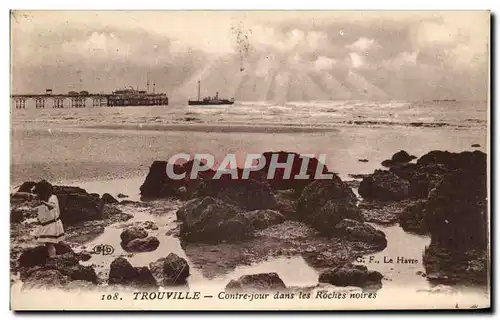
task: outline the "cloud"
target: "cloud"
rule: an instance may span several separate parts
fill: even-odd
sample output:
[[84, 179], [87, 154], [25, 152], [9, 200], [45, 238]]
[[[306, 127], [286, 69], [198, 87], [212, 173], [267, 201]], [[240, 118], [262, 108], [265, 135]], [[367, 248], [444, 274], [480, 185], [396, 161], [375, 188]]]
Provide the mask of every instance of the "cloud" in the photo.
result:
[[405, 51], [398, 54], [395, 58], [383, 61], [381, 64], [382, 65], [389, 70], [399, 70], [404, 67], [407, 66], [416, 66], [419, 52], [418, 51], [414, 52], [409, 52]]
[[314, 31], [305, 31], [298, 29], [294, 29], [287, 31], [283, 31], [275, 27], [267, 25], [257, 25], [251, 28], [251, 34], [249, 37], [249, 42], [250, 46], [258, 51], [261, 50], [274, 50], [281, 53], [290, 52], [314, 52], [324, 47], [328, 42], [327, 36], [324, 32]]
[[438, 46], [452, 46], [456, 43], [460, 41], [462, 35], [461, 34], [460, 30], [448, 25], [442, 23], [428, 22], [424, 22], [418, 26], [418, 30], [416, 36], [416, 40], [419, 47]]
[[352, 52], [349, 55], [351, 66], [354, 68], [359, 68], [365, 66], [366, 62], [365, 63], [365, 58], [357, 53]]
[[371, 48], [373, 45], [374, 47], [375, 40], [373, 39], [369, 39], [364, 37], [360, 37], [358, 40], [351, 44], [347, 46], [346, 47], [351, 50], [359, 52], [364, 52]]
[[[85, 57], [91, 60], [99, 60], [106, 61], [120, 59], [128, 59], [133, 53], [133, 46], [127, 42], [121, 41], [114, 33], [93, 32], [87, 39], [77, 40], [62, 43], [58, 54], [63, 59], [66, 57], [78, 59], [78, 58]], [[45, 55], [49, 54], [53, 54], [52, 50], [41, 53]]]
[[338, 62], [334, 59], [323, 56], [321, 56], [317, 58], [317, 59], [314, 63], [314, 67], [317, 71], [328, 70], [332, 69], [336, 64]]
[[[165, 91], [174, 91], [187, 83], [190, 89], [193, 78], [210, 73], [226, 72], [224, 83], [214, 83], [213, 86], [225, 86], [227, 82], [254, 84], [258, 87], [263, 82], [252, 78], [264, 78], [270, 83], [306, 79], [313, 73], [321, 78], [317, 87], [308, 82], [309, 91], [299, 96], [313, 99], [315, 94], [335, 98], [331, 90], [338, 87], [352, 72], [389, 96], [403, 99], [438, 98], [441, 94], [484, 98], [487, 91], [489, 30], [489, 16], [487, 12], [446, 12], [442, 13], [414, 12], [387, 13], [289, 12], [91, 12], [27, 12], [26, 17], [17, 15], [12, 24], [13, 89], [19, 91], [43, 91], [48, 83], [65, 92], [69, 86], [78, 86], [90, 90], [111, 90], [126, 84], [142, 81], [149, 73]], [[345, 88], [336, 90], [355, 99], [356, 94]], [[273, 84], [263, 90], [273, 91]], [[263, 91], [259, 96], [273, 96]], [[220, 59], [231, 63], [219, 64]], [[245, 37], [238, 38], [236, 30]], [[245, 96], [252, 96], [250, 88]], [[329, 85], [320, 85], [321, 81]]]

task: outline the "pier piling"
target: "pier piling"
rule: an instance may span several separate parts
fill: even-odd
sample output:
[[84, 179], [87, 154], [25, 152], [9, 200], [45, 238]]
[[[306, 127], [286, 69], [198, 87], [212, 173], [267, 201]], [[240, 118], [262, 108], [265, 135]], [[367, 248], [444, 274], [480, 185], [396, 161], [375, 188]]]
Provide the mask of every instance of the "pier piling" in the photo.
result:
[[118, 90], [111, 93], [105, 93], [93, 94], [86, 91], [77, 92], [73, 90], [67, 94], [53, 94], [50, 90], [43, 94], [10, 94], [16, 109], [25, 109], [26, 105], [26, 100], [31, 99], [35, 100], [36, 109], [40, 109], [45, 108], [45, 101], [48, 99], [53, 99], [52, 108], [64, 108], [64, 103], [65, 99], [69, 99], [71, 108], [85, 108], [87, 99], [92, 99], [92, 106], [97, 107], [108, 106], [106, 107], [147, 106], [167, 106], [169, 102], [168, 96], [164, 93], [149, 93], [145, 91], [127, 89], [125, 90]]
[[54, 105], [53, 103], [53, 108], [63, 108], [64, 106], [64, 98], [55, 98], [53, 99]]
[[14, 99], [15, 103], [15, 108], [18, 109], [25, 109], [26, 105], [26, 99], [24, 98], [16, 98]]
[[35, 99], [36, 107], [37, 109], [44, 108], [45, 108], [45, 98], [38, 97], [36, 98]]

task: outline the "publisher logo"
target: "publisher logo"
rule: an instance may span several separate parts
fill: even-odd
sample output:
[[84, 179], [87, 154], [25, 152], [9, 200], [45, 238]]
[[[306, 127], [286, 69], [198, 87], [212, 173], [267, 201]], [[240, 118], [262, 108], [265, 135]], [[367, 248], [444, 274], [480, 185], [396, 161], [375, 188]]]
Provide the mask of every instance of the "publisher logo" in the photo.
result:
[[109, 255], [111, 255], [113, 252], [114, 254], [114, 247], [110, 245], [106, 244], [99, 244], [94, 247], [92, 251], [94, 254]]

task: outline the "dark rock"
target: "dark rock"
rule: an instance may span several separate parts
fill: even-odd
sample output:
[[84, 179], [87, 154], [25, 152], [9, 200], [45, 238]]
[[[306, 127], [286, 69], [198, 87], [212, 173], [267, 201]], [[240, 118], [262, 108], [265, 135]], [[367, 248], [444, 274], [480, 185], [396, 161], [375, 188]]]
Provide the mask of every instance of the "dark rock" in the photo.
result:
[[426, 154], [417, 160], [417, 164], [422, 165], [437, 164], [441, 164], [445, 166], [448, 170], [460, 170], [458, 169], [479, 173], [486, 172], [487, 160], [486, 154], [480, 151], [467, 152], [455, 153], [451, 153], [447, 151], [439, 151], [435, 150]]
[[10, 210], [10, 222], [13, 223], [21, 223], [24, 219], [24, 211], [20, 209], [14, 208]]
[[362, 220], [360, 212], [356, 205], [357, 199], [351, 189], [335, 175], [333, 180], [321, 180], [315, 181], [308, 185], [303, 191], [301, 196], [297, 201], [297, 212], [300, 219], [307, 222], [320, 231], [328, 234], [335, 231], [335, 225], [339, 222], [346, 218]]
[[429, 197], [425, 206], [425, 223], [428, 227], [431, 235], [432, 242], [441, 247], [454, 251], [462, 252], [466, 250], [475, 249], [485, 250], [488, 242], [488, 215], [487, 192], [487, 177], [486, 172], [479, 174], [474, 172], [458, 170], [445, 176], [439, 185], [429, 193]]
[[159, 229], [157, 224], [155, 222], [151, 221], [144, 221], [142, 224], [143, 228], [147, 230], [157, 230]]
[[62, 255], [67, 253], [71, 253], [74, 252], [71, 247], [67, 244], [62, 242], [55, 244], [54, 245], [56, 249], [56, 254], [58, 255]]
[[146, 199], [151, 198], [174, 197], [180, 197], [187, 198], [197, 189], [201, 181], [209, 179], [213, 176], [214, 172], [211, 170], [204, 172], [199, 172], [197, 176], [192, 180], [190, 176], [194, 163], [194, 159], [183, 164], [173, 164], [173, 172], [176, 174], [185, 174], [185, 178], [178, 180], [173, 179], [168, 176], [166, 171], [167, 167], [167, 161], [154, 161], [144, 182], [140, 187], [141, 197]]
[[387, 240], [384, 233], [381, 231], [376, 229], [369, 224], [350, 219], [344, 219], [339, 223], [335, 226], [335, 230], [336, 234], [341, 235], [351, 240], [367, 242], [381, 249], [387, 247]]
[[478, 148], [482, 146], [479, 144], [472, 144], [471, 147], [473, 147]]
[[369, 271], [366, 266], [348, 264], [324, 272], [320, 274], [319, 278], [319, 282], [325, 283], [329, 283], [336, 286], [354, 286], [364, 288], [372, 286], [381, 286], [381, 281], [383, 278], [382, 274], [376, 271]]
[[56, 256], [53, 264], [48, 265], [44, 264], [31, 265], [28, 267], [21, 268], [21, 280], [31, 279], [34, 273], [44, 272], [46, 271], [52, 274], [51, 270], [55, 270], [73, 281], [77, 280], [91, 282], [89, 283], [97, 284], [98, 279], [94, 269], [90, 266], [84, 266], [79, 264], [81, 256], [72, 252], [69, 252], [64, 254]]
[[[429, 190], [435, 187], [441, 178], [446, 174], [452, 171], [458, 170], [462, 170], [478, 172], [482, 172], [486, 171], [486, 156], [483, 152], [477, 151], [471, 152], [451, 153], [447, 151], [439, 151], [435, 150], [426, 154], [417, 160], [416, 164], [410, 163], [398, 166], [391, 167], [390, 171], [394, 173], [403, 179], [410, 181], [410, 184], [419, 183], [423, 186], [421, 194], [425, 194], [426, 198], [425, 186], [430, 185]], [[409, 189], [419, 189], [419, 186], [414, 185]]]
[[[302, 162], [306, 160], [296, 153], [282, 151], [278, 152], [266, 152], [262, 154], [262, 161], [266, 162], [262, 169], [250, 172], [248, 179], [241, 179], [244, 169], [237, 168], [238, 179], [233, 179], [228, 175], [222, 175], [220, 179], [212, 179], [217, 171], [211, 170], [201, 172], [192, 180], [190, 176], [194, 163], [194, 159], [183, 164], [174, 164], [173, 171], [177, 174], [186, 174], [185, 178], [178, 180], [171, 179], [166, 173], [167, 161], [156, 161], [151, 165], [150, 170], [141, 188], [141, 195], [145, 198], [178, 197], [185, 199], [206, 196], [218, 197], [229, 203], [235, 204], [247, 210], [264, 209], [274, 209], [276, 204], [273, 198], [271, 189], [277, 190], [286, 189], [293, 189], [299, 192], [309, 183], [315, 179], [316, 170], [321, 163], [315, 158], [307, 158], [307, 163], [306, 173], [310, 179], [296, 179], [295, 176], [300, 173]], [[285, 170], [282, 168], [277, 168], [273, 177], [268, 180], [267, 176], [271, 160], [274, 155], [279, 163], [286, 163], [289, 156], [293, 158], [290, 177], [286, 180], [284, 176]], [[327, 173], [328, 169], [323, 165], [322, 172]], [[253, 201], [260, 197], [260, 201]], [[203, 190], [198, 190], [201, 186]]]
[[[265, 160], [265, 166], [257, 172], [251, 172], [256, 179], [260, 179], [256, 176], [264, 176], [264, 178], [272, 188], [280, 190], [287, 189], [293, 189], [300, 192], [306, 185], [315, 180], [316, 171], [319, 166], [323, 166], [321, 172], [325, 174], [328, 173], [328, 168], [316, 158], [312, 157], [301, 157], [301, 155], [296, 153], [283, 151], [277, 152], [266, 152], [261, 155]], [[290, 170], [291, 173], [289, 177], [285, 177], [285, 168], [277, 168], [274, 175], [271, 179], [266, 178], [273, 157], [277, 158], [277, 163], [287, 163], [289, 156], [292, 164]], [[303, 161], [307, 161], [306, 175], [308, 175], [309, 179], [297, 179], [294, 177], [300, 173]]]
[[409, 162], [418, 157], [411, 155], [409, 155], [406, 151], [402, 150], [393, 155], [390, 160], [384, 160], [381, 165], [388, 167], [397, 166], [408, 163]]
[[62, 289], [72, 281], [68, 276], [63, 274], [57, 270], [52, 269], [45, 270], [41, 269], [34, 272], [27, 278], [23, 282], [23, 290], [37, 289], [58, 288]]
[[182, 239], [192, 241], [208, 241], [231, 240], [236, 240], [248, 238], [253, 235], [253, 229], [243, 214], [241, 214], [237, 208], [218, 199], [210, 197], [192, 199], [185, 203], [176, 213], [178, 220], [182, 222], [180, 231]]
[[349, 199], [335, 200], [336, 199], [327, 201], [325, 204], [318, 212], [312, 212], [305, 220], [318, 230], [326, 234], [330, 234], [336, 232], [337, 230], [335, 226], [341, 221], [348, 218], [358, 220], [363, 220], [360, 211], [356, 205], [356, 203]]
[[122, 241], [122, 244], [125, 245], [129, 243], [131, 241], [135, 239], [145, 238], [148, 236], [148, 232], [142, 228], [134, 226], [126, 229], [120, 234], [120, 237]]
[[118, 257], [112, 261], [110, 267], [109, 278], [108, 280], [109, 284], [126, 284], [138, 278], [138, 272], [126, 259], [122, 257]]
[[370, 161], [367, 159], [358, 159], [359, 162], [364, 162], [365, 163]]
[[226, 178], [226, 179], [209, 180], [202, 183], [199, 188], [192, 197], [205, 197], [207, 196], [221, 199], [225, 202], [239, 207], [246, 210], [269, 209], [276, 209], [278, 205], [270, 186], [266, 183], [250, 179], [240, 180], [234, 180]]
[[419, 234], [425, 234], [429, 231], [425, 223], [425, 208], [426, 200], [421, 200], [414, 203], [410, 204], [404, 209], [399, 218], [399, 223], [403, 230], [409, 232], [413, 232]]
[[414, 163], [406, 163], [396, 166], [391, 166], [389, 170], [391, 172], [395, 174], [399, 177], [404, 180], [410, 180], [413, 176], [419, 172], [420, 166]]
[[107, 204], [115, 204], [120, 202], [112, 196], [108, 193], [104, 193], [102, 196], [102, 200]]
[[177, 195], [176, 190], [178, 187], [169, 186], [170, 182], [175, 182], [167, 176], [166, 169], [167, 165], [167, 161], [154, 161], [149, 170], [149, 172], [140, 188], [141, 196], [151, 198], [166, 197], [170, 196]]
[[100, 196], [98, 193], [89, 193], [89, 197], [90, 195], [94, 200], [99, 201], [101, 197]]
[[426, 249], [424, 255], [424, 265], [429, 279], [433, 278], [433, 282], [452, 281], [479, 283], [487, 283], [488, 259], [487, 251], [489, 240], [488, 232], [487, 169], [487, 155], [479, 151], [456, 153], [434, 151], [418, 160], [424, 163], [441, 163], [450, 170], [430, 193], [424, 206], [423, 215], [423, 221], [431, 236], [431, 243]]
[[81, 252], [77, 254], [79, 260], [82, 261], [86, 261], [90, 260], [92, 256], [91, 253], [84, 251]]
[[[27, 248], [23, 250], [18, 259], [18, 265], [21, 267], [31, 267], [39, 265], [45, 265], [47, 261], [48, 255], [48, 251], [46, 245], [41, 245], [36, 247]], [[72, 249], [68, 245], [61, 243], [55, 245], [56, 249], [56, 254], [60, 255], [68, 253], [74, 253]]]
[[[88, 194], [85, 189], [73, 186], [63, 186], [53, 185], [53, 192], [58, 198], [60, 209], [60, 217], [64, 225], [72, 225], [91, 220], [99, 220], [103, 219], [103, 211], [104, 201], [100, 201], [98, 194]], [[30, 182], [25, 183], [23, 188], [27, 188], [33, 184]]]
[[354, 189], [360, 188], [359, 187], [361, 180], [347, 180], [343, 182], [347, 185], [351, 188]]
[[73, 280], [81, 280], [90, 282], [96, 285], [98, 280], [97, 275], [93, 267], [89, 266], [84, 266], [79, 264], [80, 256], [70, 253], [69, 253], [56, 257], [56, 269], [62, 273], [68, 276]]
[[284, 283], [278, 275], [279, 274], [272, 272], [274, 273], [263, 273], [248, 275], [244, 275], [236, 280], [231, 280], [227, 285], [225, 289], [228, 291], [266, 291], [286, 289], [286, 287]]
[[[72, 186], [59, 186], [55, 185], [53, 188], [53, 192], [58, 198], [60, 209], [60, 218], [65, 226], [78, 225], [85, 222], [95, 220], [101, 220], [109, 218], [113, 215], [118, 214], [123, 214], [119, 209], [112, 206], [105, 206], [106, 198], [111, 202], [116, 203], [112, 199], [105, 196], [102, 201], [97, 194], [88, 194], [85, 189]], [[23, 188], [27, 188], [33, 184], [29, 183], [25, 183]]]
[[37, 182], [31, 181], [26, 181], [28, 182], [24, 182], [18, 189], [17, 192], [21, 192], [32, 193], [32, 189], [35, 187], [36, 183]]
[[118, 257], [111, 263], [110, 268], [108, 283], [111, 284], [115, 284], [129, 286], [137, 288], [157, 288], [157, 283], [155, 279], [147, 267], [134, 268], [124, 257]]
[[122, 246], [126, 251], [131, 252], [148, 252], [153, 251], [157, 249], [160, 243], [158, 239], [157, 238], [153, 236], [148, 236], [150, 237], [142, 238], [137, 238], [125, 243], [122, 242]]
[[429, 192], [438, 184], [445, 174], [451, 170], [446, 168], [443, 164], [433, 164], [433, 163], [422, 165], [420, 164], [408, 163], [398, 166], [393, 166], [389, 170], [404, 180], [406, 180], [410, 183], [408, 191], [410, 197], [420, 199], [427, 198]]
[[183, 120], [187, 122], [196, 121], [202, 121], [198, 118], [194, 117], [185, 117], [182, 119], [178, 119], [182, 121]]
[[12, 223], [22, 222], [22, 220], [36, 218], [38, 217], [38, 213], [37, 206], [38, 205], [37, 200], [31, 200], [23, 196], [19, 196], [19, 193], [15, 193], [10, 196], [11, 220]]
[[150, 267], [151, 271], [160, 284], [167, 286], [182, 285], [186, 283], [186, 278], [190, 275], [190, 271], [189, 266], [186, 260], [171, 252], [167, 257], [158, 259], [157, 261], [150, 263]]
[[387, 159], [385, 160], [384, 160], [381, 162], [382, 166], [387, 167], [397, 166], [399, 164], [395, 164], [391, 161], [393, 160]]
[[301, 195], [300, 194], [296, 197], [295, 192], [293, 196], [289, 196], [285, 194], [281, 194], [280, 191], [279, 189], [275, 197], [276, 199], [277, 205], [276, 210], [285, 216], [285, 218], [291, 218], [295, 216], [296, 216], [296, 206], [295, 208], [296, 198]]
[[333, 179], [323, 180], [318, 180], [311, 183], [304, 189], [296, 204], [296, 208], [298, 216], [307, 221], [309, 215], [313, 215], [321, 210], [324, 205], [329, 201], [334, 200], [346, 200], [356, 203], [357, 199], [351, 189], [336, 175], [334, 175]]
[[71, 194], [59, 194], [57, 195], [59, 202], [61, 214], [60, 217], [64, 225], [65, 224], [76, 224], [80, 222], [92, 220], [99, 220], [103, 218], [102, 204], [98, 202], [88, 194], [80, 193], [73, 193]]
[[120, 193], [116, 196], [119, 198], [128, 198], [128, 195], [122, 194], [124, 193]]
[[142, 266], [144, 267], [137, 267], [135, 268], [137, 272], [137, 278], [132, 282], [135, 283], [135, 287], [148, 288], [155, 288], [158, 286], [157, 282], [152, 273], [148, 267]]
[[91, 241], [97, 238], [98, 236], [103, 234], [105, 229], [105, 222], [101, 220], [95, 220], [91, 221], [83, 222], [77, 226], [65, 226], [65, 237], [66, 241], [73, 243], [86, 243]]
[[419, 172], [412, 176], [409, 181], [410, 185], [408, 190], [410, 197], [418, 199], [426, 199], [428, 196], [430, 191], [436, 187], [440, 182], [443, 178], [444, 174], [423, 172]]
[[413, 155], [409, 155], [406, 151], [402, 150], [393, 155], [391, 158], [392, 161], [400, 163], [404, 163], [412, 161], [412, 160], [417, 158], [417, 157]]
[[433, 150], [419, 158], [416, 163], [420, 165], [437, 164], [442, 164], [446, 166], [447, 167], [452, 167], [454, 162], [455, 162], [453, 155], [453, 154], [447, 151]]
[[432, 242], [424, 251], [423, 260], [426, 272], [427, 279], [434, 285], [441, 284], [454, 285], [458, 284], [487, 285], [489, 278], [489, 260], [486, 250], [468, 250], [460, 252], [452, 252], [445, 248], [439, 246]]
[[256, 210], [243, 213], [249, 222], [252, 227], [256, 230], [264, 229], [272, 225], [282, 223], [285, 219], [284, 215], [277, 211], [271, 210]]
[[79, 187], [71, 186], [62, 186], [54, 185], [53, 188], [53, 193], [56, 195], [76, 194], [82, 194], [89, 195], [86, 190]]
[[402, 179], [390, 171], [377, 170], [369, 177], [364, 178], [359, 187], [359, 193], [362, 197], [367, 199], [390, 200], [401, 200], [407, 198], [409, 194], [408, 190], [409, 186], [409, 182]]
[[295, 200], [299, 197], [300, 197], [302, 191], [298, 192], [294, 189], [284, 189], [280, 190], [276, 190], [276, 196], [280, 196], [280, 197], [288, 199]]
[[356, 179], [362, 179], [371, 175], [372, 174], [359, 174], [351, 173], [347, 175], [350, 177]]
[[104, 205], [103, 208], [102, 213], [103, 219], [106, 219], [112, 222], [118, 222], [127, 221], [134, 217], [132, 214], [123, 212], [121, 209], [114, 205]]
[[394, 201], [369, 200], [364, 199], [359, 203], [358, 207], [365, 222], [373, 222], [379, 224], [389, 225], [394, 224], [398, 221], [401, 214], [408, 204], [411, 203], [411, 200]]

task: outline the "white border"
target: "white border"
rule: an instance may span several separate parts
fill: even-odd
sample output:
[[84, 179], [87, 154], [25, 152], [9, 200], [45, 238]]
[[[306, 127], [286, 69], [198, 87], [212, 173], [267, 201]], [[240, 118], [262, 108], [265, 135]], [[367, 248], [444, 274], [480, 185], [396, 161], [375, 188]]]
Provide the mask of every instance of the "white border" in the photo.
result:
[[113, 10], [147, 10], [152, 9], [175, 10], [255, 10], [310, 10], [314, 9], [323, 10], [485, 10], [494, 8], [495, 0], [456, 1], [450, 2], [427, 0], [398, 2], [400, 1], [376, 1], [378, 2], [356, 0], [342, 1], [309, 0], [307, 1], [291, 0], [280, 2], [274, 2], [263, 0], [241, 1], [224, 1], [218, 0], [206, 1], [186, 0], [175, 2], [168, 2], [149, 0], [138, 1], [130, 0], [122, 0], [117, 2], [93, 0], [73, 2], [48, 0], [49, 1], [18, 0], [20, 1], [6, 1], [2, 3], [9, 3], [8, 8], [15, 9], [67, 9], [94, 10], [98, 9]]
[[[68, 1], [19, 1], [2, 1], [2, 14], [0, 14], [2, 43], [5, 48], [2, 52], [1, 75], [2, 87], [6, 92], [3, 108], [4, 113], [0, 120], [0, 127], [2, 131], [0, 141], [3, 152], [0, 182], [0, 199], [4, 230], [3, 234], [5, 238], [2, 242], [0, 256], [4, 258], [4, 263], [1, 264], [3, 277], [0, 277], [1, 281], [0, 287], [2, 291], [1, 297], [4, 304], [3, 310], [8, 318], [16, 316], [8, 310], [9, 294], [8, 272], [9, 236], [9, 204], [8, 193], [10, 189], [10, 132], [9, 128], [10, 118], [10, 101], [7, 97], [10, 92], [10, 84], [9, 59], [10, 55], [9, 44], [9, 16], [8, 9], [81, 9], [85, 10], [94, 9], [103, 9], [107, 10], [116, 9], [168, 9], [172, 10], [191, 9], [223, 9], [248, 10], [265, 9], [269, 10], [282, 9], [290, 10], [295, 9], [305, 10], [316, 9], [355, 10], [475, 10], [490, 9], [498, 14], [499, 1], [485, 1], [478, 0], [470, 1], [445, 1], [440, 2], [433, 0], [407, 1], [325, 1], [309, 0], [305, 1], [289, 0], [281, 2], [275, 2], [259, 0], [245, 1], [223, 1], [219, 0], [203, 1], [168, 1], [124, 0], [106, 3], [101, 0], [89, 0], [69, 3]], [[152, 316], [158, 318], [178, 316], [176, 314], [161, 314]], [[425, 312], [421, 316], [432, 319], [436, 316]], [[346, 314], [337, 314], [333, 315], [323, 314], [323, 316], [341, 317]], [[90, 316], [98, 318], [105, 317], [105, 314], [94, 314]], [[81, 317], [86, 315], [64, 315], [61, 317]], [[356, 314], [356, 318], [364, 318], [369, 314]], [[493, 230], [498, 230], [498, 216]], [[494, 196], [498, 200], [498, 190], [496, 189]], [[208, 316], [214, 318], [222, 316], [213, 314]], [[260, 318], [269, 316], [261, 314], [256, 314]], [[498, 181], [496, 174], [491, 181]], [[385, 317], [385, 314], [378, 314], [377, 317]], [[311, 316], [302, 313], [297, 316]], [[493, 41], [498, 40], [496, 33]], [[130, 314], [128, 316], [139, 316], [136, 314]], [[498, 124], [498, 113], [495, 118]], [[293, 315], [287, 314], [283, 316], [289, 317]], [[497, 91], [497, 85], [492, 90]], [[490, 215], [495, 215], [496, 209]], [[492, 297], [498, 297], [494, 293]], [[234, 314], [226, 316], [234, 317]], [[393, 316], [401, 316], [400, 313]]]

